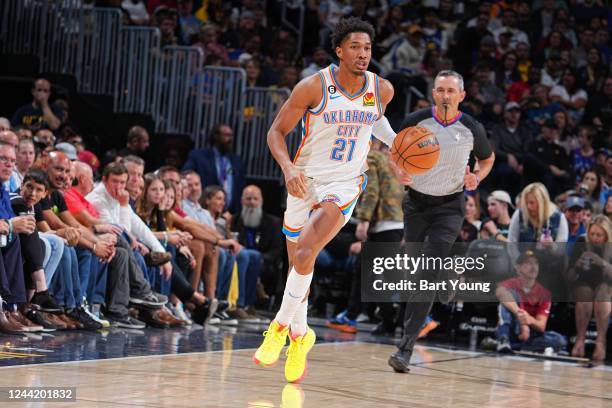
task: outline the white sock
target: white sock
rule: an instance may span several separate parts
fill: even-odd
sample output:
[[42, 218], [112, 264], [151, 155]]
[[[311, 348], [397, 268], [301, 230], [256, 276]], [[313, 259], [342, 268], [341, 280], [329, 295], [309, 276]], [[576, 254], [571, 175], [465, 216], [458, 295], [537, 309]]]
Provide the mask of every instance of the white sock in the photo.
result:
[[293, 318], [291, 322], [291, 335], [293, 339], [297, 337], [306, 334], [308, 328], [307, 323], [308, 299], [299, 305]]
[[281, 325], [286, 326], [290, 324], [300, 304], [308, 291], [312, 280], [313, 274], [303, 275], [298, 274], [294, 267], [292, 268], [288, 276], [284, 293], [280, 309], [274, 319]]

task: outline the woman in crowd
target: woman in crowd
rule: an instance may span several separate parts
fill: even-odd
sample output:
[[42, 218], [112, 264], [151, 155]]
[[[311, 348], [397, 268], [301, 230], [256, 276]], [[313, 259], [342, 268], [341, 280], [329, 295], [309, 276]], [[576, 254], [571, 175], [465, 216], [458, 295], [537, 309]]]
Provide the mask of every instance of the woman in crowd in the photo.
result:
[[585, 347], [586, 333], [590, 320], [594, 314], [596, 322], [597, 336], [592, 356], [592, 360], [603, 361], [606, 355], [606, 338], [612, 306], [610, 299], [610, 286], [612, 282], [612, 222], [605, 215], [596, 215], [591, 221], [588, 227], [586, 236], [579, 238], [575, 246], [570, 263], [568, 275], [576, 303], [575, 313], [576, 325], [576, 339], [571, 355], [577, 357], [585, 357]]
[[[568, 223], [563, 213], [551, 200], [548, 192], [544, 184], [537, 182], [526, 186], [521, 193], [518, 206], [511, 219], [508, 238], [508, 242], [524, 245], [528, 243], [534, 243], [536, 248], [543, 251], [543, 256], [547, 261], [541, 264], [540, 277], [540, 282], [552, 293], [553, 299], [564, 299], [566, 294], [566, 286], [561, 271], [563, 267], [563, 255], [565, 251], [565, 245], [550, 245], [554, 242], [566, 244], [569, 233]], [[509, 250], [513, 258], [517, 257], [519, 251], [524, 248], [510, 245]]]
[[188, 233], [173, 229], [173, 207], [175, 203], [175, 197], [174, 190], [171, 184], [167, 188], [163, 181], [156, 175], [148, 174], [145, 178], [143, 194], [136, 204], [136, 210], [138, 214], [149, 227], [166, 248], [172, 255], [173, 272], [169, 280], [161, 276], [151, 276], [152, 284], [159, 291], [164, 294], [172, 294], [170, 298], [174, 314], [179, 318], [180, 322], [172, 322], [177, 326], [189, 321], [183, 310], [183, 303], [190, 302], [190, 307], [193, 311], [192, 316], [195, 321], [200, 324], [207, 321], [215, 311], [217, 302], [213, 297], [208, 299], [190, 285], [185, 275], [185, 270], [193, 271], [195, 264], [195, 259], [188, 246], [193, 237]]

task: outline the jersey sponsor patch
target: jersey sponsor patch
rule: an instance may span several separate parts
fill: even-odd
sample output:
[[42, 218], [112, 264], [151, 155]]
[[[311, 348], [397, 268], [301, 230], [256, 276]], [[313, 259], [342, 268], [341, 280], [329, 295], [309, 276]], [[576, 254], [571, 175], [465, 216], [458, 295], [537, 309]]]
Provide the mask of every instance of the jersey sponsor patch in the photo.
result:
[[366, 93], [363, 98], [363, 106], [374, 106], [375, 104], [375, 98], [374, 93], [370, 92], [368, 93]]

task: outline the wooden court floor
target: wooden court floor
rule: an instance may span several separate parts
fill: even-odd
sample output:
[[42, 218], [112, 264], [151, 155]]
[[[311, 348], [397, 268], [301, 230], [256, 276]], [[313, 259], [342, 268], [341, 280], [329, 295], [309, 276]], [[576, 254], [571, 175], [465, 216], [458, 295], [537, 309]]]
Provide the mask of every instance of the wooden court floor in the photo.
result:
[[395, 374], [385, 363], [394, 346], [357, 342], [316, 344], [310, 355], [310, 373], [299, 387], [285, 384], [282, 363], [268, 370], [251, 363], [252, 349], [171, 355], [134, 357], [103, 360], [18, 366], [0, 368], [1, 386], [57, 386], [76, 387], [77, 403], [0, 403], [4, 407], [20, 406], [37, 407], [313, 407], [319, 408], [334, 407], [510, 407], [514, 408], [561, 407], [612, 407], [612, 370], [608, 367], [586, 368], [567, 363], [545, 362], [516, 357], [508, 357], [463, 351], [454, 351], [418, 345], [413, 360], [414, 366], [410, 374]]

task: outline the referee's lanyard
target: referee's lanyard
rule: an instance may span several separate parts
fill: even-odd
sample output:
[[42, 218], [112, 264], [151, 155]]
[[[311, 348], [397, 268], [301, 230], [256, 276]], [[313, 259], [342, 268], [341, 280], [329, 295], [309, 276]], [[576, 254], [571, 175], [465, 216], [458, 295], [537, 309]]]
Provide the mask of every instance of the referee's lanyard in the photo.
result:
[[232, 198], [232, 193], [233, 175], [232, 177], [233, 170], [231, 164], [226, 156], [220, 154], [220, 152], [214, 147], [215, 161], [219, 181], [225, 191], [226, 197], [227, 197], [226, 204], [226, 209], [230, 205]]

